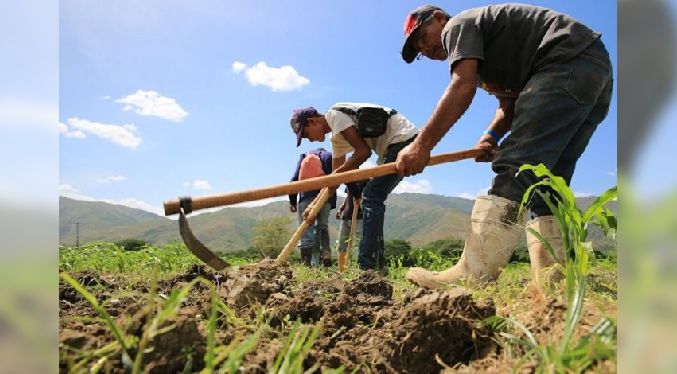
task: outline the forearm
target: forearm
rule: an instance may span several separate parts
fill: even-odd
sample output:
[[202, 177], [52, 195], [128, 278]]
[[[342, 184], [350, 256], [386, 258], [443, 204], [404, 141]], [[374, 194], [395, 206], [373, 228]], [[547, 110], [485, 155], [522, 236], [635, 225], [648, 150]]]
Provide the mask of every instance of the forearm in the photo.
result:
[[500, 99], [500, 104], [495, 113], [494, 117], [487, 128], [497, 134], [500, 139], [510, 130], [513, 117], [514, 113], [514, 99]]
[[476, 82], [463, 82], [457, 79], [453, 79], [438, 102], [430, 118], [425, 125], [418, 136], [415, 141], [428, 150], [432, 150], [434, 147], [465, 112], [470, 105], [474, 96], [476, 89]]
[[359, 168], [359, 166], [365, 162], [371, 155], [371, 151], [367, 149], [368, 150], [357, 150], [339, 167], [334, 170], [335, 173], [339, 173]]

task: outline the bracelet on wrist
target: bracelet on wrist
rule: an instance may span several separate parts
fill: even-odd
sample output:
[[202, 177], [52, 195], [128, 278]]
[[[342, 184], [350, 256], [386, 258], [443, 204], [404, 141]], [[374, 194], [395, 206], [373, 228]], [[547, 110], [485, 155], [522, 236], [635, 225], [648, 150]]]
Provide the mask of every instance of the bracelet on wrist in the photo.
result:
[[484, 131], [483, 134], [489, 135], [495, 140], [497, 144], [500, 142], [501, 138], [495, 131], [488, 129]]

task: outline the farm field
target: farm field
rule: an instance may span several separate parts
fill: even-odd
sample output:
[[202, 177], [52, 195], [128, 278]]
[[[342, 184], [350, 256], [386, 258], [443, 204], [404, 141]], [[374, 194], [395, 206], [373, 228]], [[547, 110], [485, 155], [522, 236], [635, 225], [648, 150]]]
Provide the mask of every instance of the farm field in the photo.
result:
[[[96, 372], [323, 372], [421, 373], [444, 372], [575, 371], [616, 372], [616, 259], [591, 259], [580, 317], [567, 339], [567, 292], [563, 282], [539, 294], [530, 283], [528, 263], [509, 263], [497, 281], [485, 287], [467, 284], [440, 291], [422, 290], [404, 279], [407, 268], [392, 260], [386, 276], [357, 270], [353, 262], [347, 273], [338, 273], [335, 267], [310, 269], [293, 260], [287, 265], [277, 265], [266, 259], [226, 257], [234, 267], [218, 272], [205, 267], [179, 243], [160, 247], [148, 246], [136, 251], [126, 251], [110, 243], [93, 243], [80, 249], [61, 247], [59, 253], [60, 280], [59, 289], [59, 360], [61, 372], [91, 371]], [[447, 267], [454, 261], [437, 259], [431, 266], [439, 270]]]

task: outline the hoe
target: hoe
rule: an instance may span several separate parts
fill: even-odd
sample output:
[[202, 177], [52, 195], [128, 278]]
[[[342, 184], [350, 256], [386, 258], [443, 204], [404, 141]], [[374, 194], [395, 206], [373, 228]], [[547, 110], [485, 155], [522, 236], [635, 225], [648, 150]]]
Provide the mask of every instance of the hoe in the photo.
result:
[[[301, 237], [314, 221], [321, 208], [331, 196], [330, 188], [334, 189], [341, 184], [354, 182], [396, 173], [395, 163], [391, 162], [370, 168], [352, 170], [342, 173], [336, 173], [289, 183], [233, 193], [198, 197], [196, 198], [184, 197], [164, 202], [165, 216], [179, 214], [179, 227], [181, 236], [189, 250], [202, 261], [216, 270], [221, 270], [231, 265], [216, 255], [196, 238], [189, 226], [186, 215], [194, 211], [279, 196], [320, 189], [322, 190], [304, 213], [304, 220], [275, 260], [278, 264], [286, 261]], [[481, 156], [486, 151], [479, 149], [467, 150], [436, 155], [430, 158], [428, 166], [452, 162]]]

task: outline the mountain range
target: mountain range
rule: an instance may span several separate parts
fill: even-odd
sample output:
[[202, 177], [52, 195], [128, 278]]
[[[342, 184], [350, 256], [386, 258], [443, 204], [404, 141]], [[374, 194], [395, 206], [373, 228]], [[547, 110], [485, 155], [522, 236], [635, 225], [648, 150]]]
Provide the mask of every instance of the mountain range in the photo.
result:
[[[96, 241], [116, 241], [126, 239], [140, 239], [155, 245], [161, 245], [181, 240], [178, 228], [178, 221], [139, 209], [97, 201], [81, 201], [61, 196], [59, 200], [59, 245], [74, 246], [79, 233], [80, 244]], [[468, 231], [473, 200], [439, 195], [403, 193], [390, 195], [386, 203], [386, 215], [384, 227], [385, 240], [401, 239], [409, 241], [413, 245], [421, 245], [440, 239], [463, 239]], [[194, 233], [209, 248], [219, 251], [231, 251], [245, 249], [250, 246], [252, 230], [261, 219], [285, 216], [290, 218], [290, 231], [296, 228], [296, 215], [289, 212], [288, 202], [278, 201], [257, 207], [228, 207], [212, 212], [189, 216], [189, 222]], [[330, 236], [336, 239], [340, 221], [335, 219], [333, 210], [330, 216]], [[590, 238], [607, 246], [613, 244], [599, 232], [592, 232]], [[578, 206], [584, 208], [594, 202], [594, 197], [577, 198]], [[616, 212], [616, 201], [609, 203], [609, 208]], [[76, 222], [79, 227], [76, 234]]]

